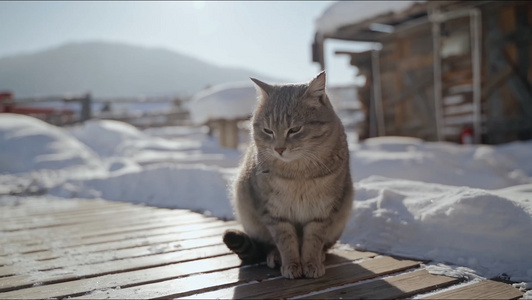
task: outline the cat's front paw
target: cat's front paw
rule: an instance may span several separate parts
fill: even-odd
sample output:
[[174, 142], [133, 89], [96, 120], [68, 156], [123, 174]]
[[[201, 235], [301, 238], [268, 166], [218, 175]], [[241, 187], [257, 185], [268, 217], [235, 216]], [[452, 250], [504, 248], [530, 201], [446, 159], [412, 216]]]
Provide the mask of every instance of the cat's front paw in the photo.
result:
[[303, 274], [301, 266], [299, 263], [293, 262], [294, 263], [283, 264], [281, 267], [281, 272], [282, 276], [289, 279], [293, 279], [302, 277]]
[[317, 278], [322, 277], [325, 273], [325, 268], [323, 263], [321, 262], [308, 262], [303, 265], [303, 272], [305, 277], [308, 278]]

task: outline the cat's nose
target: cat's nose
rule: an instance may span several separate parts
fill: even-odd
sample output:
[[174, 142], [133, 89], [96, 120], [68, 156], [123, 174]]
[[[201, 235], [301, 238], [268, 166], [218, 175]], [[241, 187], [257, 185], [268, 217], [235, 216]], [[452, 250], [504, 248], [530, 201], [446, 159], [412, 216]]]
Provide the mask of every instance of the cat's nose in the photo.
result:
[[281, 155], [282, 155], [282, 154], [286, 149], [286, 147], [277, 147], [279, 148], [274, 148], [275, 151]]

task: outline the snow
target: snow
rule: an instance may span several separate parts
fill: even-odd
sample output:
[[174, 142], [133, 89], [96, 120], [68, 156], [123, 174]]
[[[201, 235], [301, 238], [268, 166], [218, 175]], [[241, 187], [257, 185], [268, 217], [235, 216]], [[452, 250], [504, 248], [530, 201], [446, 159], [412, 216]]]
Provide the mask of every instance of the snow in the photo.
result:
[[[507, 276], [525, 290], [532, 284], [532, 177], [532, 141], [511, 143], [497, 146], [477, 145], [463, 146], [450, 143], [425, 142], [415, 138], [397, 137], [371, 138], [362, 143], [350, 142], [352, 175], [355, 188], [355, 205], [341, 242], [356, 249], [375, 251], [433, 261], [426, 268], [433, 273], [473, 279]], [[58, 128], [27, 116], [0, 113], [0, 194], [41, 192], [47, 197], [103, 199], [115, 201], [124, 201], [162, 207], [190, 209], [221, 218], [234, 219], [229, 189], [243, 151], [220, 148], [215, 138], [208, 136], [205, 127], [176, 127], [154, 128], [142, 131], [122, 122], [106, 120], [93, 120], [71, 128]], [[0, 196], [0, 200], [6, 200], [7, 196]]]
[[251, 81], [245, 82], [227, 83], [214, 86], [201, 91], [192, 97], [188, 106], [192, 121], [196, 124], [204, 124], [209, 120], [224, 119], [228, 120], [246, 118], [250, 116], [255, 106], [257, 97], [256, 90]]
[[[453, 186], [406, 180], [394, 179], [377, 176], [372, 176], [358, 182], [355, 186], [357, 197], [356, 208], [341, 241], [360, 248], [406, 256], [413, 256], [436, 261], [451, 262], [472, 268], [488, 277], [495, 277], [503, 270], [519, 280], [527, 278], [527, 273], [532, 273], [532, 256], [528, 254], [532, 243], [532, 221], [531, 214], [522, 208], [532, 206], [532, 196], [527, 200], [513, 199], [485, 190], [461, 186]], [[532, 183], [527, 187], [532, 188]]]
[[2, 114], [0, 121], [0, 145], [2, 145], [0, 154], [1, 170], [2, 173], [19, 173], [42, 169], [62, 169], [72, 167], [78, 165], [87, 165], [92, 163], [96, 157], [84, 144], [77, 140], [72, 138], [62, 130], [33, 118], [22, 118], [16, 115], [10, 114]]
[[360, 22], [367, 19], [372, 18], [376, 16], [393, 12], [399, 12], [408, 8], [416, 2], [425, 2], [423, 1], [336, 1], [328, 7], [316, 21], [316, 31], [323, 35], [331, 34], [343, 26]]
[[378, 175], [395, 178], [407, 179], [424, 182], [430, 182], [458, 186], [466, 186], [487, 189], [497, 189], [522, 184], [532, 183], [532, 165], [530, 161], [530, 143], [517, 142], [495, 147], [483, 145], [479, 146], [460, 146], [450, 143], [424, 143], [421, 139], [402, 137], [384, 137], [368, 140], [364, 143], [352, 145], [351, 168], [356, 182], [373, 175]]

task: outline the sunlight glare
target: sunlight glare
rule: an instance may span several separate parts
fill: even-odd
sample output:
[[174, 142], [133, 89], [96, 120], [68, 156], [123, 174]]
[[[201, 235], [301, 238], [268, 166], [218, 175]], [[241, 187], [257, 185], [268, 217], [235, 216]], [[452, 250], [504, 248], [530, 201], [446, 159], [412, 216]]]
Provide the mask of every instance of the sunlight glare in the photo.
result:
[[200, 10], [204, 8], [206, 4], [206, 1], [193, 1], [193, 4], [194, 8]]

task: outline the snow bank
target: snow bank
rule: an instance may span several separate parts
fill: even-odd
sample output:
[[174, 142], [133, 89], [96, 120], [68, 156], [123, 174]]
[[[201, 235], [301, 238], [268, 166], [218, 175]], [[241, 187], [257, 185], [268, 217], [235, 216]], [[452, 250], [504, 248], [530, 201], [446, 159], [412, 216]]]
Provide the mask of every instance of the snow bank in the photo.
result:
[[70, 131], [77, 139], [85, 144], [101, 156], [110, 156], [121, 153], [119, 147], [123, 142], [133, 140], [142, 140], [146, 138], [146, 136], [133, 126], [129, 124], [122, 122], [110, 120], [91, 120], [84, 123], [83, 125], [74, 127]]
[[191, 209], [209, 214], [220, 218], [233, 219], [233, 212], [229, 198], [228, 185], [235, 173], [235, 169], [223, 169], [201, 165], [156, 164], [142, 169], [118, 174], [85, 180], [68, 180], [49, 190], [48, 194], [55, 196], [67, 198], [101, 198], [116, 201], [122, 201], [159, 207]]
[[327, 8], [319, 18], [315, 21], [316, 30], [320, 33], [324, 35], [333, 33], [339, 28], [343, 26], [359, 22], [383, 14], [394, 12], [399, 12], [411, 6], [416, 2], [425, 2], [423, 1], [336, 1]]
[[239, 83], [233, 83], [217, 85], [204, 90], [194, 95], [188, 105], [191, 119], [195, 124], [203, 124], [209, 120], [213, 119], [233, 119], [246, 118], [250, 116], [254, 108], [257, 98], [255, 89], [251, 81], [249, 83], [245, 82]]
[[223, 167], [232, 167], [237, 165], [241, 153], [235, 150], [219, 148], [215, 139], [206, 137], [202, 128], [180, 127], [153, 129], [143, 132], [131, 125], [119, 121], [105, 120], [93, 120], [70, 129], [71, 133], [103, 158], [112, 159], [112, 164], [118, 157], [122, 164], [126, 160], [130, 160], [141, 165], [163, 162], [190, 163], [222, 166]]
[[[532, 258], [529, 254], [532, 242], [532, 141], [518, 142], [497, 146], [462, 146], [449, 143], [431, 143], [412, 138], [396, 137], [382, 137], [351, 144], [351, 168], [355, 184], [355, 206], [341, 241], [350, 245], [363, 249], [432, 260], [436, 264], [427, 269], [437, 272], [455, 273], [474, 272], [483, 277], [490, 277], [505, 273], [513, 280], [532, 282]], [[51, 195], [68, 198], [78, 197], [130, 202], [170, 208], [185, 208], [205, 212], [216, 217], [234, 219], [228, 191], [242, 152], [220, 148], [214, 138], [206, 136], [202, 128], [172, 127], [142, 131], [121, 122], [94, 120], [65, 131], [27, 116], [0, 114], [0, 190], [2, 194], [39, 191]], [[440, 266], [440, 262], [459, 266], [450, 269]]]
[[499, 146], [482, 145], [478, 146], [463, 146], [450, 143], [440, 143], [424, 142], [420, 139], [404, 137], [381, 137], [369, 139], [362, 143], [350, 145], [351, 151], [351, 169], [354, 180], [359, 181], [370, 176], [374, 175], [459, 186], [466, 186], [487, 189], [497, 189], [515, 185], [532, 183], [532, 168], [530, 158], [532, 151], [532, 141], [515, 143]]
[[1, 147], [0, 156], [0, 173], [19, 173], [43, 169], [63, 169], [78, 166], [93, 165], [98, 163], [98, 157], [87, 147], [62, 129], [56, 127], [48, 124], [35, 118], [21, 115], [2, 113], [0, 116], [0, 143]]
[[532, 281], [532, 257], [529, 252], [532, 247], [532, 215], [529, 210], [532, 206], [532, 197], [524, 200], [510, 199], [494, 193], [479, 189], [432, 184], [373, 176], [356, 183], [355, 207], [341, 241], [353, 245], [358, 248], [455, 264], [472, 268], [485, 277], [492, 277], [503, 273], [510, 274], [512, 280]]

